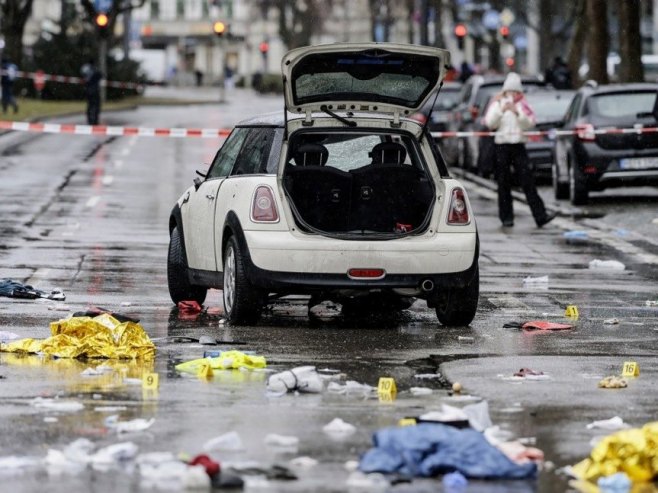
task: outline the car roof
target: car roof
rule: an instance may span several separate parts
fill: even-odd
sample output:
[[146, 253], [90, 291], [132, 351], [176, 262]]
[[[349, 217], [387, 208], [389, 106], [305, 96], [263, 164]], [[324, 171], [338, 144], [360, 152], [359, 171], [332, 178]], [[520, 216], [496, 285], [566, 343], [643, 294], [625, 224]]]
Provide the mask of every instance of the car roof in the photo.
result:
[[618, 83], [618, 84], [596, 85], [598, 86], [589, 85], [585, 85], [582, 89], [593, 94], [599, 94], [623, 92], [628, 92], [650, 90], [658, 91], [658, 84], [654, 83]]

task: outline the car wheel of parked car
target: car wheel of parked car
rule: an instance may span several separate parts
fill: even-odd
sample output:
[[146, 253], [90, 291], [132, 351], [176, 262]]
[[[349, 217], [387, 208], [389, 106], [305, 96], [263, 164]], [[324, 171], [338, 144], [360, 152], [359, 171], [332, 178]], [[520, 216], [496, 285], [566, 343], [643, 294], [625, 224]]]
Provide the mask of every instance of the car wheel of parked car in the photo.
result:
[[569, 170], [569, 194], [570, 200], [573, 205], [586, 205], [588, 201], [588, 197], [589, 191], [585, 180], [576, 163], [571, 163]]
[[167, 273], [168, 286], [171, 299], [176, 304], [181, 301], [195, 301], [201, 305], [205, 300], [207, 293], [207, 288], [193, 285], [189, 282], [188, 267], [185, 251], [178, 227], [174, 227], [171, 233], [168, 252]]
[[446, 326], [466, 326], [470, 324], [474, 318], [477, 310], [479, 295], [479, 268], [477, 268], [474, 276], [470, 283], [462, 288], [450, 288], [440, 294], [436, 308], [437, 317], [440, 323]]
[[560, 200], [569, 198], [569, 184], [560, 181], [559, 173], [559, 169], [557, 163], [553, 161], [552, 168], [552, 181], [554, 193], [554, 198]]
[[229, 323], [247, 325], [256, 323], [260, 317], [263, 305], [263, 294], [250, 283], [246, 276], [242, 253], [234, 236], [228, 239], [224, 254], [223, 295], [225, 315]]

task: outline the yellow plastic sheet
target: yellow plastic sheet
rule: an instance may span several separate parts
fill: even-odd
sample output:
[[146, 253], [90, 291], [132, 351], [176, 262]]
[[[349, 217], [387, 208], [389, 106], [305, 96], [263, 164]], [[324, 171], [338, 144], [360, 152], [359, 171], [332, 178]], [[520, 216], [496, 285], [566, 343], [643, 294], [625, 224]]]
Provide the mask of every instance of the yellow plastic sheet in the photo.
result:
[[573, 473], [578, 479], [590, 481], [597, 481], [599, 477], [612, 475], [618, 472], [625, 472], [631, 480], [636, 483], [648, 482], [658, 475], [658, 421], [647, 424], [641, 428], [619, 431], [602, 439], [591, 451], [590, 457], [573, 466]]
[[201, 358], [181, 363], [175, 366], [177, 371], [192, 373], [196, 374], [203, 364], [209, 364], [213, 370], [221, 370], [245, 368], [248, 369], [257, 369], [266, 367], [266, 360], [264, 356], [249, 355], [239, 351], [224, 351], [218, 357], [210, 358]]
[[24, 339], [0, 345], [0, 351], [18, 353], [41, 353], [61, 358], [96, 358], [153, 360], [155, 356], [155, 346], [141, 326], [133, 322], [120, 322], [109, 314], [104, 314], [94, 317], [74, 317], [50, 323], [51, 337], [42, 340], [30, 339]]

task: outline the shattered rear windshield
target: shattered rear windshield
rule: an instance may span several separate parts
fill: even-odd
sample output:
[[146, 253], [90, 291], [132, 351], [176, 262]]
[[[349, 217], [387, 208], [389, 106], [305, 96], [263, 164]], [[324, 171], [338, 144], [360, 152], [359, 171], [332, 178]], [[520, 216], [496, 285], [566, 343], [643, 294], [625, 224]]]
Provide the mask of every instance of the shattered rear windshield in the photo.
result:
[[316, 54], [305, 57], [292, 71], [294, 103], [299, 104], [324, 101], [360, 101], [383, 102], [414, 108], [423, 100], [436, 84], [440, 71], [440, 58], [420, 55], [410, 55], [400, 56], [380, 50], [351, 54]]

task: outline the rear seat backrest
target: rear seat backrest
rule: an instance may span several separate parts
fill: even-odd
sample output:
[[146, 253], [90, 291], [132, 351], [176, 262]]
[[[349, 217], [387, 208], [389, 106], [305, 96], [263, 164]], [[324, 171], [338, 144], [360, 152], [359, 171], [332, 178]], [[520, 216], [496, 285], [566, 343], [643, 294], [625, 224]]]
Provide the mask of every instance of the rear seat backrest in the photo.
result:
[[394, 142], [381, 142], [373, 147], [372, 151], [370, 153], [372, 160], [372, 164], [404, 164], [406, 157], [406, 149], [402, 144]]
[[324, 146], [320, 144], [306, 143], [299, 146], [295, 152], [294, 157], [295, 164], [298, 166], [323, 166], [327, 163], [328, 157], [328, 149]]

